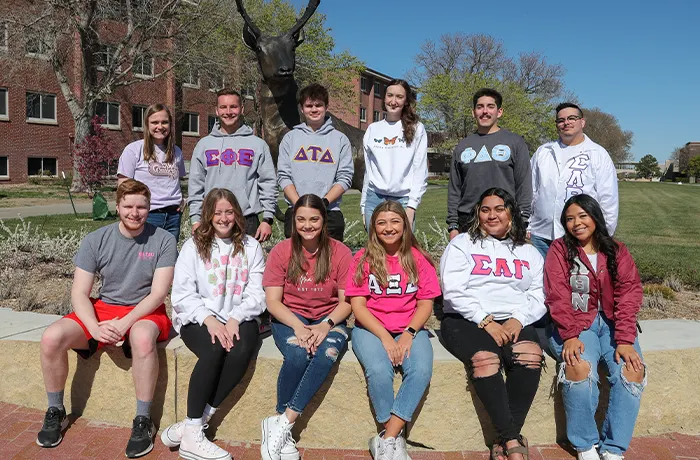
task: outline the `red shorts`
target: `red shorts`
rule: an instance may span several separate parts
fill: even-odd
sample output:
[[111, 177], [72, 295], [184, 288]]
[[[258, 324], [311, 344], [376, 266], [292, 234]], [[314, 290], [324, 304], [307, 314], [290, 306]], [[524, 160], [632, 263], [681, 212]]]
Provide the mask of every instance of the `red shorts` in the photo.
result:
[[[113, 319], [117, 317], [122, 318], [131, 311], [135, 307], [129, 306], [120, 306], [107, 304], [100, 300], [91, 298], [96, 318], [98, 322]], [[168, 340], [172, 324], [170, 318], [166, 315], [165, 304], [161, 304], [157, 309], [139, 320], [149, 320], [155, 323], [159, 331], [157, 342]], [[106, 345], [94, 339], [84, 324], [78, 317], [75, 312], [73, 312], [63, 317], [76, 321], [83, 330], [85, 335], [88, 340], [89, 350], [75, 350], [82, 358], [87, 358]], [[124, 342], [122, 348], [126, 356], [130, 358], [130, 350], [129, 343], [127, 339], [129, 332], [128, 330], [126, 334], [122, 339]]]

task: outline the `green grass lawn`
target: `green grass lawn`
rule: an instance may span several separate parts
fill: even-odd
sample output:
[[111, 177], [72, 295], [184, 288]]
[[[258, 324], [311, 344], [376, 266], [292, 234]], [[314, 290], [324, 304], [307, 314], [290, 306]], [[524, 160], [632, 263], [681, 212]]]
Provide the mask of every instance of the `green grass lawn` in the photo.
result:
[[[697, 269], [700, 264], [700, 187], [695, 186], [658, 183], [620, 182], [621, 212], [617, 235], [630, 249], [645, 281], [661, 281], [670, 274], [676, 274], [687, 284], [695, 288], [700, 288], [700, 274]], [[436, 220], [441, 227], [445, 227], [447, 188], [430, 188], [426, 194], [417, 214], [417, 228], [429, 237], [434, 233], [430, 226]], [[34, 226], [39, 226], [49, 234], [58, 234], [60, 229], [80, 229], [93, 230], [114, 221], [92, 222], [89, 215], [80, 215], [77, 221], [73, 215], [60, 215], [25, 218]], [[359, 210], [360, 194], [345, 195], [341, 208], [347, 221], [361, 221]], [[17, 218], [5, 221], [8, 228], [18, 224]], [[354, 227], [358, 233], [361, 229], [361, 224]], [[282, 209], [287, 208], [284, 203], [280, 202]]]

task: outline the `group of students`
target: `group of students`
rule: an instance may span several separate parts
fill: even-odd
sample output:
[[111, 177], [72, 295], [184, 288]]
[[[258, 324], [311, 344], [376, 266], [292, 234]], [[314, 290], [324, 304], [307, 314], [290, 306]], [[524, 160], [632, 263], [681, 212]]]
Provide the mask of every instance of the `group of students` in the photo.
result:
[[[159, 367], [155, 343], [167, 339], [171, 324], [198, 359], [190, 378], [185, 419], [162, 430], [161, 441], [169, 447], [178, 447], [181, 458], [197, 460], [230, 459], [230, 454], [205, 438], [207, 423], [247, 370], [259, 340], [258, 317], [267, 309], [272, 316], [272, 336], [284, 359], [278, 376], [276, 413], [261, 420], [261, 456], [266, 460], [297, 460], [299, 456], [291, 429], [347, 348], [348, 339], [365, 372], [371, 404], [382, 431], [368, 441], [374, 460], [409, 459], [403, 428], [411, 421], [432, 377], [433, 350], [425, 324], [433, 312], [433, 300], [443, 296], [441, 338], [446, 348], [461, 361], [499, 436], [490, 447], [491, 460], [527, 460], [528, 444], [521, 431], [536, 392], [544, 359], [537, 328], [545, 326], [550, 350], [559, 360], [569, 439], [581, 459], [620, 459], [629, 446], [646, 377], [636, 332], [636, 316], [643, 294], [635, 264], [625, 246], [611, 237], [618, 211], [605, 205], [611, 185], [601, 186], [599, 147], [581, 133], [585, 122], [579, 108], [570, 103], [556, 109], [560, 140], [541, 147], [530, 162], [523, 138], [496, 126], [502, 112], [500, 94], [487, 88], [474, 95], [474, 113], [479, 130], [458, 145], [453, 156], [448, 203], [450, 242], [441, 258], [439, 280], [435, 263], [412, 234], [415, 213], [427, 184], [426, 134], [415, 113], [415, 97], [405, 81], [388, 86], [384, 100], [388, 118], [370, 125], [364, 140], [366, 169], [361, 205], [368, 236], [367, 246], [354, 255], [342, 242], [344, 220], [337, 204], [352, 182], [353, 168], [349, 140], [335, 129], [326, 113], [329, 93], [318, 84], [302, 89], [298, 100], [306, 121], [289, 132], [281, 142], [277, 178], [267, 145], [242, 123], [242, 100], [236, 91], [223, 90], [217, 97], [217, 126], [194, 149], [189, 182], [189, 200], [193, 231], [177, 256], [177, 241], [183, 197], [175, 183], [184, 173], [181, 151], [171, 141], [172, 116], [165, 106], [148, 107], [143, 140], [129, 145], [120, 161], [117, 206], [120, 221], [90, 233], [79, 248], [71, 296], [74, 312], [50, 326], [41, 337], [41, 360], [49, 406], [36, 443], [46, 448], [60, 444], [67, 422], [63, 399], [70, 348], [87, 357], [103, 346], [123, 342], [124, 353], [132, 357], [137, 406], [126, 457], [139, 457], [152, 451], [155, 429], [149, 415]], [[285, 215], [285, 238], [265, 257], [259, 242], [269, 238], [279, 184], [290, 206]], [[594, 418], [598, 400], [598, 361], [607, 364], [612, 394], [601, 437]], [[89, 297], [97, 274], [102, 282], [99, 299]], [[172, 285], [172, 324], [163, 303]], [[398, 370], [404, 379], [396, 395], [392, 383]], [[352, 312], [355, 322], [351, 332], [346, 323]]]

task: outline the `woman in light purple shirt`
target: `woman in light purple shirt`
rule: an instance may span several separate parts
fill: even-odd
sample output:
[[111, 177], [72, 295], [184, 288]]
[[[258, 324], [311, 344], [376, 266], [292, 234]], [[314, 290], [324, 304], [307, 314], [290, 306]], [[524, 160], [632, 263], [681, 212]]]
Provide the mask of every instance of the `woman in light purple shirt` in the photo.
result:
[[147, 221], [155, 226], [163, 228], [179, 239], [180, 230], [181, 214], [183, 203], [179, 179], [186, 175], [181, 149], [174, 144], [173, 125], [173, 118], [169, 109], [164, 104], [153, 104], [147, 108], [144, 119], [144, 139], [133, 142], [126, 146], [119, 160], [118, 173], [118, 184], [129, 178], [133, 178], [146, 184], [151, 192], [151, 205]]

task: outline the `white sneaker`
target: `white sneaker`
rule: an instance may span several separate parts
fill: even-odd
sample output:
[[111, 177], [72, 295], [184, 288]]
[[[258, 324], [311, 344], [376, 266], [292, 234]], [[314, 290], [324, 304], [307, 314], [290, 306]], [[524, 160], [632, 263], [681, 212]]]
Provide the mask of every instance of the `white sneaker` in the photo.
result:
[[407, 448], [406, 441], [403, 435], [403, 429], [400, 434], [396, 438], [396, 442], [395, 453], [394, 458], [398, 460], [411, 460], [411, 459], [407, 452]]
[[607, 451], [600, 453], [600, 459], [603, 460], [623, 460], [624, 458], [623, 456], [619, 454], [615, 454]]
[[578, 460], [600, 460], [600, 458], [597, 452], [595, 447], [592, 447], [592, 448], [586, 451], [582, 451], [578, 452], [577, 459]]
[[281, 452], [283, 447], [287, 441], [287, 437], [286, 433], [291, 431], [292, 425], [284, 414], [264, 418], [261, 423], [262, 438], [261, 447], [261, 455], [263, 460], [281, 460]]
[[396, 446], [397, 442], [396, 438], [391, 437], [387, 438], [383, 438], [384, 430], [382, 432], [369, 440], [369, 450], [371, 455], [374, 460], [393, 460], [396, 452]]
[[[183, 428], [185, 425], [185, 420], [184, 420], [171, 425], [164, 429], [160, 436], [163, 444], [167, 447], [171, 448], [178, 447], [181, 443], [183, 432]], [[203, 416], [202, 420], [205, 427], [210, 418], [211, 417]]]
[[280, 460], [299, 460], [300, 456], [299, 452], [296, 446], [295, 440], [292, 438], [291, 428], [285, 432], [284, 443], [280, 452]]
[[225, 450], [221, 448], [207, 439], [204, 434], [204, 430], [209, 426], [205, 425], [187, 425], [186, 423], [182, 429], [182, 435], [179, 453], [180, 457], [189, 460], [232, 460], [231, 455]]

